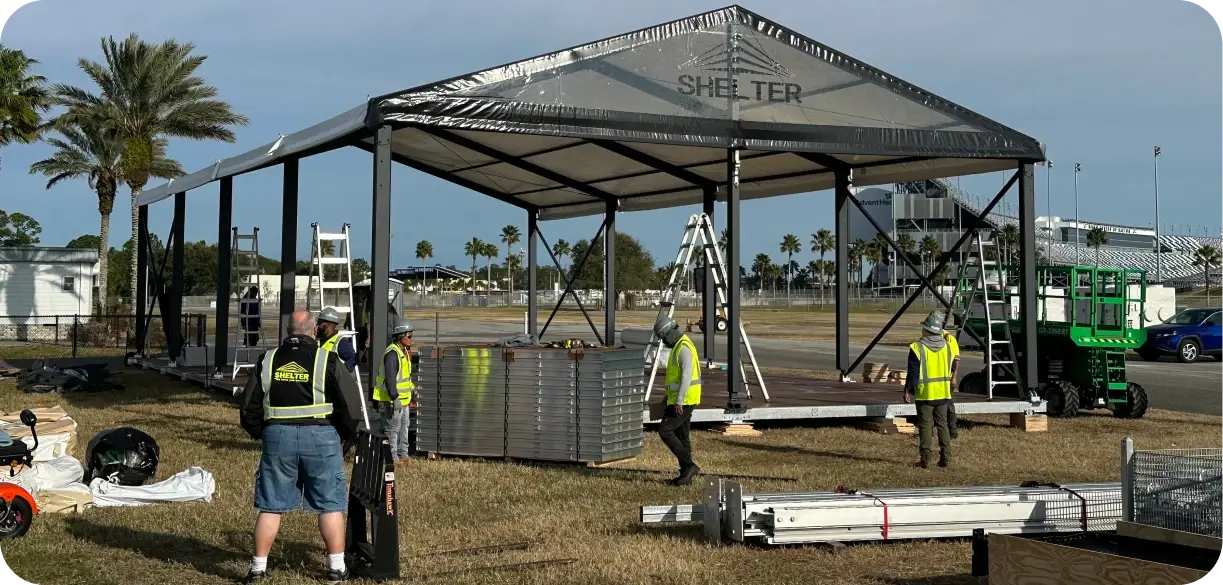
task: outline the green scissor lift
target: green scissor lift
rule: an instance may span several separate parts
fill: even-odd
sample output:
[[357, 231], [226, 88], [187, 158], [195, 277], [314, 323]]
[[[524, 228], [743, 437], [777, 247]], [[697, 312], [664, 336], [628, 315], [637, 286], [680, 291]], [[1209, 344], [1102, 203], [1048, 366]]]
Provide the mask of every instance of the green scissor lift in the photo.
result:
[[[1074, 417], [1080, 409], [1107, 408], [1120, 418], [1140, 418], [1146, 413], [1148, 402], [1145, 388], [1127, 380], [1125, 356], [1127, 350], [1136, 349], [1145, 343], [1146, 333], [1141, 322], [1145, 301], [1146, 273], [1136, 269], [1099, 268], [1092, 266], [1038, 266], [1036, 272], [1038, 285], [1037, 300], [1038, 393], [1046, 402], [1049, 416]], [[963, 324], [985, 339], [987, 324], [985, 318], [969, 313], [970, 292], [961, 288], [973, 285], [961, 279], [956, 290], [957, 314], [968, 315]], [[1022, 339], [1023, 326], [1008, 310], [1007, 323], [994, 322], [993, 338]], [[985, 394], [986, 372], [974, 372], [962, 378], [959, 391]], [[1024, 371], [1025, 358], [1020, 347], [1013, 347], [1019, 372]], [[1132, 327], [1126, 321], [1132, 305], [1137, 307], [1138, 322]], [[1004, 367], [995, 369], [995, 377], [1013, 376], [1013, 370]], [[1006, 290], [988, 290], [984, 293], [996, 298], [1006, 298]], [[1130, 284], [1136, 284], [1139, 292], [1135, 299], [1129, 296]], [[1008, 273], [1018, 274], [1017, 269], [1001, 268]]]

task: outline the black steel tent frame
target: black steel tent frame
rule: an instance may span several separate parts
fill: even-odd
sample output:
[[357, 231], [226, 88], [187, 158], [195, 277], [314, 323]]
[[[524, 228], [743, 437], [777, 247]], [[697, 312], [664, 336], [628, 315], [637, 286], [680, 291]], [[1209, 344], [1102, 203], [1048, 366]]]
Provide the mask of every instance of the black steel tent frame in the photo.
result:
[[[219, 173], [224, 160], [212, 168], [212, 176], [177, 189], [173, 182], [158, 189], [174, 196], [175, 255], [171, 277], [171, 298], [182, 297], [181, 235], [186, 191], [212, 180], [220, 180], [219, 253], [215, 364], [226, 364], [231, 279], [228, 240], [232, 224], [233, 176], [279, 164], [283, 166], [280, 337], [286, 337], [293, 305], [297, 242], [299, 161], [314, 154], [354, 145], [373, 155], [371, 272], [371, 299], [388, 295], [391, 176], [392, 163], [399, 163], [518, 207], [527, 214], [528, 331], [542, 335], [573, 287], [571, 278], [543, 328], [539, 328], [537, 242], [544, 239], [539, 223], [558, 210], [582, 209], [568, 216], [591, 215], [596, 203], [604, 218], [591, 244], [602, 236], [605, 261], [604, 319], [602, 335], [578, 298], [579, 307], [602, 345], [616, 344], [615, 224], [617, 215], [636, 202], [652, 201], [653, 208], [699, 203], [712, 219], [716, 200], [727, 203], [727, 363], [740, 361], [740, 208], [744, 188], [754, 197], [781, 194], [783, 189], [832, 186], [835, 200], [836, 363], [843, 378], [855, 369], [925, 288], [945, 306], [949, 303], [903, 252], [896, 254], [920, 275], [922, 284], [858, 357], [851, 360], [849, 341], [848, 285], [849, 209], [862, 206], [851, 191], [856, 174], [867, 177], [863, 184], [880, 184], [894, 178], [936, 178], [955, 168], [978, 173], [1010, 168], [1015, 174], [978, 216], [971, 219], [957, 245], [946, 252], [931, 274], [943, 268], [1011, 187], [1018, 184], [1020, 227], [1020, 287], [1021, 353], [1036, 357], [1035, 215], [1033, 165], [1043, 160], [1043, 150], [1034, 140], [793, 33], [737, 6], [586, 45], [612, 45], [681, 23], [695, 28], [728, 25], [728, 47], [747, 38], [734, 30], [735, 25], [804, 47], [805, 53], [859, 74], [893, 94], [920, 98], [938, 114], [952, 116], [981, 133], [947, 131], [948, 123], [909, 128], [857, 128], [873, 141], [856, 150], [853, 144], [822, 144], [804, 137], [817, 136], [828, 126], [740, 123], [737, 72], [753, 72], [744, 65], [728, 65], [730, 120], [705, 123], [693, 136], [677, 136], [677, 128], [692, 128], [693, 121], [644, 112], [618, 137], [605, 126], [619, 116], [576, 107], [513, 103], [490, 97], [503, 110], [470, 107], [478, 101], [464, 80], [489, 78], [488, 71], [424, 86], [434, 96], [444, 89], [454, 94], [423, 105], [404, 96], [422, 95], [419, 89], [370, 99], [362, 125], [288, 154], [272, 156], [228, 174]], [[580, 179], [572, 172], [581, 160], [559, 167], [539, 161], [575, 149], [604, 153], [636, 165], [636, 171]], [[694, 148], [721, 155], [681, 163], [647, 152], [649, 145]], [[564, 141], [541, 148], [520, 148], [516, 155], [476, 136], [495, 136], [502, 141], [547, 136]], [[148, 270], [147, 205], [152, 198], [140, 205], [138, 273], [143, 291]], [[387, 314], [373, 311], [370, 355], [380, 355], [387, 340]], [[729, 410], [740, 410], [745, 382], [737, 368], [729, 367]], [[477, 163], [460, 165], [432, 159], [421, 149], [439, 144], [462, 161], [460, 150]], [[717, 306], [711, 271], [707, 271], [703, 304], [706, 323], [714, 323]], [[137, 297], [137, 352], [146, 351], [145, 298]], [[625, 192], [614, 185], [664, 177], [671, 186]], [[1026, 359], [1020, 377], [1030, 394], [1035, 391], [1037, 359]], [[536, 188], [501, 188], [499, 181], [511, 173], [536, 181]], [[780, 170], [743, 176], [744, 164], [767, 160]], [[170, 324], [179, 322], [180, 302], [163, 303]], [[658, 88], [641, 88], [640, 76], [628, 76], [635, 89], [658, 98]], [[840, 83], [802, 96], [833, 92], [862, 84]], [[713, 356], [716, 336], [704, 336], [704, 354]], [[839, 127], [829, 133], [831, 142], [854, 133]], [[730, 48], [730, 63], [754, 62]], [[454, 120], [460, 113], [480, 112], [482, 119]], [[579, 274], [593, 248], [593, 244], [572, 274]], [[172, 359], [182, 351], [177, 341], [171, 344]], [[559, 270], [560, 265], [545, 240], [545, 249]], [[509, 82], [494, 80], [480, 90]], [[278, 140], [267, 153], [271, 156], [282, 143]], [[618, 49], [605, 52], [611, 56], [626, 54]]]

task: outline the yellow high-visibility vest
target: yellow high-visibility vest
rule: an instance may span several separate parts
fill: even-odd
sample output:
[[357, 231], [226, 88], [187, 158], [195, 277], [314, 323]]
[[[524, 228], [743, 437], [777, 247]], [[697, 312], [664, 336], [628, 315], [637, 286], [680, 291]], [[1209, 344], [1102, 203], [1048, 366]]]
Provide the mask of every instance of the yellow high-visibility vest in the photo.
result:
[[330, 338], [323, 342], [320, 347], [326, 351], [330, 351], [334, 353], [338, 353], [338, 345], [341, 339], [339, 332]]
[[380, 361], [373, 394], [373, 400], [380, 402], [391, 402], [390, 394], [386, 388], [385, 369], [385, 357], [393, 351], [397, 355], [399, 366], [398, 376], [395, 381], [399, 402], [403, 405], [408, 405], [411, 401], [412, 392], [414, 385], [411, 379], [411, 361], [398, 343], [391, 343], [386, 348]]
[[919, 360], [919, 376], [915, 383], [915, 394], [914, 399], [920, 401], [951, 399], [951, 366], [953, 359], [951, 347], [947, 344], [942, 350], [934, 351], [929, 349], [919, 342], [915, 342], [909, 346]]
[[682, 380], [682, 365], [679, 360], [681, 348], [687, 347], [691, 354], [692, 378], [683, 405], [698, 405], [701, 400], [701, 390], [700, 367], [697, 351], [695, 346], [688, 336], [683, 335], [670, 352], [665, 373], [666, 391], [666, 405], [672, 405], [676, 404]]
[[[324, 418], [333, 413], [333, 405], [326, 400], [325, 386], [328, 352], [320, 348], [315, 352], [312, 370], [307, 371], [295, 362], [289, 362], [278, 368], [274, 368], [274, 360], [277, 350], [273, 349], [265, 353], [261, 367], [260, 380], [263, 391], [263, 404], [264, 420], [311, 418]], [[310, 383], [312, 397], [311, 404], [292, 406], [273, 406], [272, 401], [273, 383], [290, 384], [294, 385]]]

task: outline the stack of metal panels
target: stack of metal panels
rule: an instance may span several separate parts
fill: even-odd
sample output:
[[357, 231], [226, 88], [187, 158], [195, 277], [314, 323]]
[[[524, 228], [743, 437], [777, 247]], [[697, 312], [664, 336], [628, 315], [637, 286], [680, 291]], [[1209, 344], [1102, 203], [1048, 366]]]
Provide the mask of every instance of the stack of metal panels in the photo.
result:
[[641, 509], [641, 522], [702, 522], [708, 539], [761, 540], [769, 544], [791, 544], [833, 541], [951, 538], [971, 536], [973, 529], [982, 528], [988, 533], [1031, 534], [1114, 530], [1122, 512], [1120, 483], [1066, 484], [1058, 487], [1046, 486], [1026, 487], [1006, 486], [879, 490], [767, 494], [744, 494], [740, 484], [710, 477], [702, 505], [646, 506]]
[[485, 347], [447, 348], [427, 348], [421, 351], [417, 387], [417, 431], [418, 451], [476, 456], [503, 456], [505, 446], [505, 365], [499, 348]]
[[643, 359], [640, 351], [619, 349], [485, 348], [429, 348], [422, 351], [418, 376], [418, 450], [443, 454], [508, 457], [552, 461], [604, 462], [638, 455], [644, 447], [642, 420], [644, 390]]

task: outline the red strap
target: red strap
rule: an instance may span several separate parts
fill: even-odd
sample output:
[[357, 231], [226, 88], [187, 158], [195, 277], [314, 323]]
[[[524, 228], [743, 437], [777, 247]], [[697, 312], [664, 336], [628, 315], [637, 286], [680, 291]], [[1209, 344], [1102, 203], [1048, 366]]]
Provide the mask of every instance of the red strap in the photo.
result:
[[859, 495], [870, 498], [882, 506], [883, 510], [882, 536], [882, 540], [887, 541], [889, 537], [889, 530], [890, 526], [889, 519], [889, 512], [887, 503], [876, 496], [868, 493], [862, 492], [843, 486], [838, 486], [833, 493], [840, 493], [850, 495]]

